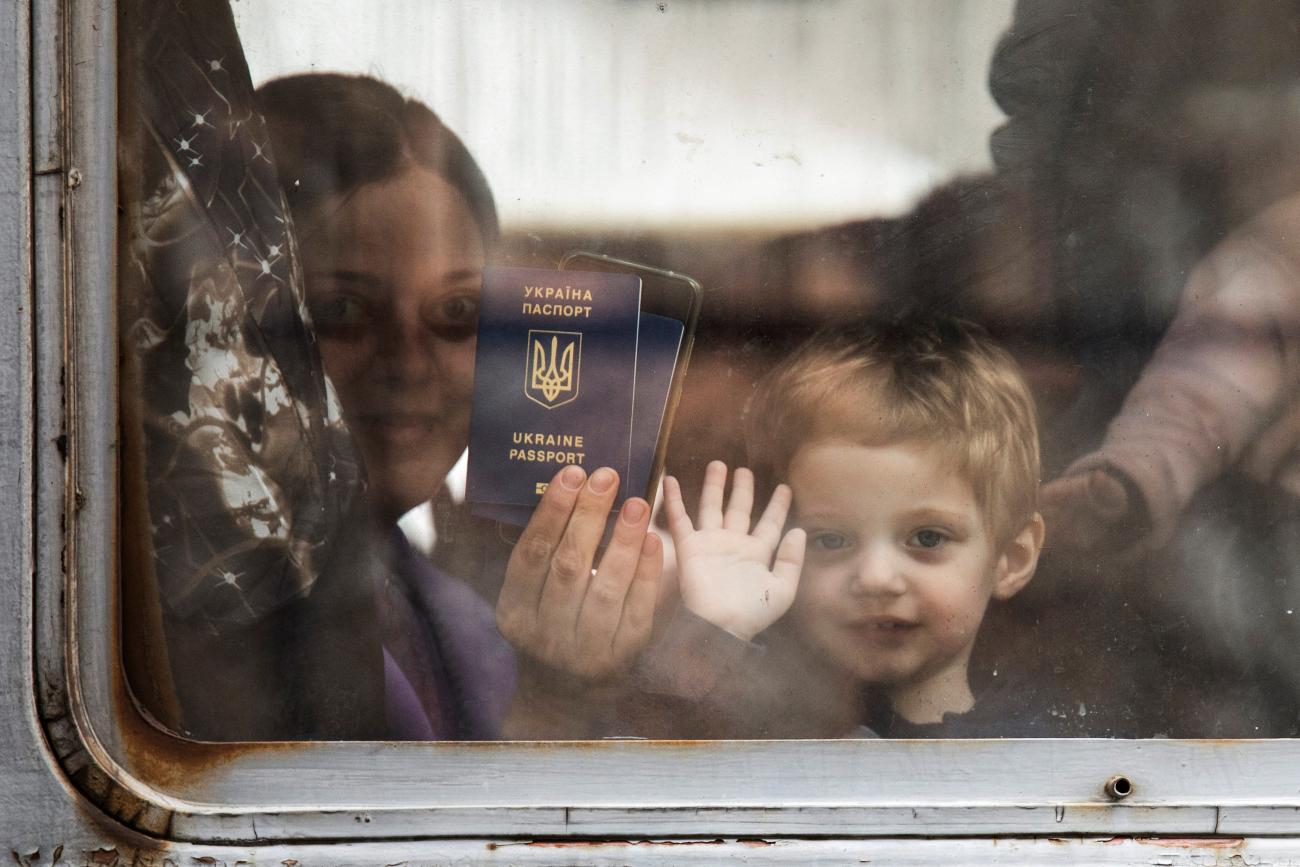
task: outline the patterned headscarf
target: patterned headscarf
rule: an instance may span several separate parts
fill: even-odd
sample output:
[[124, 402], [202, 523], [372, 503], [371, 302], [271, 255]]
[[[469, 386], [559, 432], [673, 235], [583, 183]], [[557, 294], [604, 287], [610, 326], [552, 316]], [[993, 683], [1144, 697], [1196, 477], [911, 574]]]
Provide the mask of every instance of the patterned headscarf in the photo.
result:
[[125, 465], [124, 489], [144, 490], [152, 561], [134, 566], [152, 573], [182, 710], [190, 728], [215, 736], [279, 736], [301, 722], [226, 730], [184, 696], [196, 679], [226, 680], [234, 694], [269, 671], [289, 680], [308, 653], [294, 642], [325, 645], [339, 636], [298, 634], [310, 617], [284, 613], [309, 599], [334, 598], [330, 606], [314, 605], [311, 617], [335, 618], [353, 602], [363, 609], [373, 564], [359, 550], [356, 514], [364, 485], [360, 464], [321, 362], [304, 301], [302, 276], [291, 221], [229, 8], [224, 0], [138, 0], [124, 9], [121, 304], [125, 381], [123, 400], [127, 441], [138, 440], [137, 466]]

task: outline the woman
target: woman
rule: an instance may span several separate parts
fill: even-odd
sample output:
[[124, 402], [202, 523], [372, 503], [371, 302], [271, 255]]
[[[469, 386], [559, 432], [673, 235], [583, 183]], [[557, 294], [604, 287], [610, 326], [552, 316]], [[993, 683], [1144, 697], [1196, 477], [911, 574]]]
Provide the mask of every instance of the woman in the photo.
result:
[[327, 370], [364, 457], [377, 515], [386, 526], [435, 492], [467, 444], [479, 288], [487, 256], [498, 235], [497, 213], [486, 180], [464, 145], [426, 106], [371, 78], [323, 74], [285, 77], [263, 85], [258, 92], [298, 235], [306, 279], [308, 304]]
[[[648, 534], [649, 506], [637, 497], [628, 501], [599, 568], [590, 568], [617, 488], [608, 469], [587, 475], [575, 466], [558, 475], [507, 566], [496, 614], [467, 585], [436, 570], [391, 527], [404, 512], [432, 498], [467, 444], [479, 295], [483, 269], [499, 229], [487, 181], [462, 143], [427, 107], [372, 78], [313, 73], [271, 81], [258, 91], [301, 247], [308, 304], [326, 368], [365, 461], [376, 528], [390, 537], [393, 561], [379, 590], [387, 738], [442, 739], [587, 735], [570, 715], [584, 689], [622, 673], [649, 637], [661, 559], [657, 538]], [[515, 696], [515, 659], [495, 620], [522, 652], [521, 696]], [[550, 554], [559, 549], [572, 555], [553, 562]]]
[[514, 685], [513, 655], [495, 628], [491, 610], [467, 586], [432, 569], [392, 528], [401, 514], [433, 497], [467, 444], [479, 291], [487, 256], [498, 235], [497, 216], [488, 184], [464, 145], [426, 106], [371, 78], [311, 73], [279, 79], [262, 86], [257, 94], [293, 217], [304, 267], [307, 302], [325, 366], [365, 463], [375, 528], [391, 537], [392, 564], [378, 590], [385, 669], [385, 706], [389, 737], [423, 739], [496, 737]]

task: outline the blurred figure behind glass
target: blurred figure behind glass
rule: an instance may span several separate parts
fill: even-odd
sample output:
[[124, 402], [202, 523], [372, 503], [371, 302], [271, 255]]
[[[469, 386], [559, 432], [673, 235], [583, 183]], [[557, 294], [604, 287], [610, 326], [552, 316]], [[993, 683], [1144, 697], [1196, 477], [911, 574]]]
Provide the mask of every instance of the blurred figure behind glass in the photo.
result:
[[429, 108], [371, 77], [308, 73], [274, 80], [257, 90], [300, 238], [308, 305], [326, 369], [364, 458], [375, 531], [390, 539], [390, 568], [378, 589], [385, 668], [385, 704], [389, 738], [446, 739], [497, 737], [514, 688], [514, 656], [496, 629], [491, 607], [465, 584], [432, 567], [396, 530], [396, 521], [409, 510], [438, 496], [446, 476], [467, 445], [478, 308], [483, 269], [498, 236], [497, 214], [487, 182], [466, 148]]

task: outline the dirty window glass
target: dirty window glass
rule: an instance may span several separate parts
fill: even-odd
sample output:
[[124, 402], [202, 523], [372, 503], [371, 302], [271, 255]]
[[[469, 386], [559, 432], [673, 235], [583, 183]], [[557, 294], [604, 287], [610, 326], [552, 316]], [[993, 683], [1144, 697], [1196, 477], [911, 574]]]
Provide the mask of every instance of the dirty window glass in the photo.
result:
[[1300, 332], [1297, 6], [1293, 4], [781, 0], [335, 2], [130, 0], [121, 4], [121, 275], [125, 659], [135, 695], [161, 725], [199, 740], [962, 737], [1287, 737], [1295, 735], [1300, 407]]

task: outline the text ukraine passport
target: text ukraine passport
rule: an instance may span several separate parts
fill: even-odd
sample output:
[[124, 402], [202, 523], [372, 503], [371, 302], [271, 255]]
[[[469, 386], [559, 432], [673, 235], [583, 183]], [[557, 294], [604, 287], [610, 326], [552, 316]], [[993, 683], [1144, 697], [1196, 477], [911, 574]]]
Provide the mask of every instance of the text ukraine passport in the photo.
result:
[[485, 270], [480, 311], [470, 437], [467, 500], [476, 506], [522, 506], [531, 510], [560, 466], [577, 463], [589, 472], [604, 465], [618, 470], [622, 483], [618, 502], [628, 495], [631, 428], [636, 369], [641, 280], [635, 275], [519, 268], [492, 268]]

